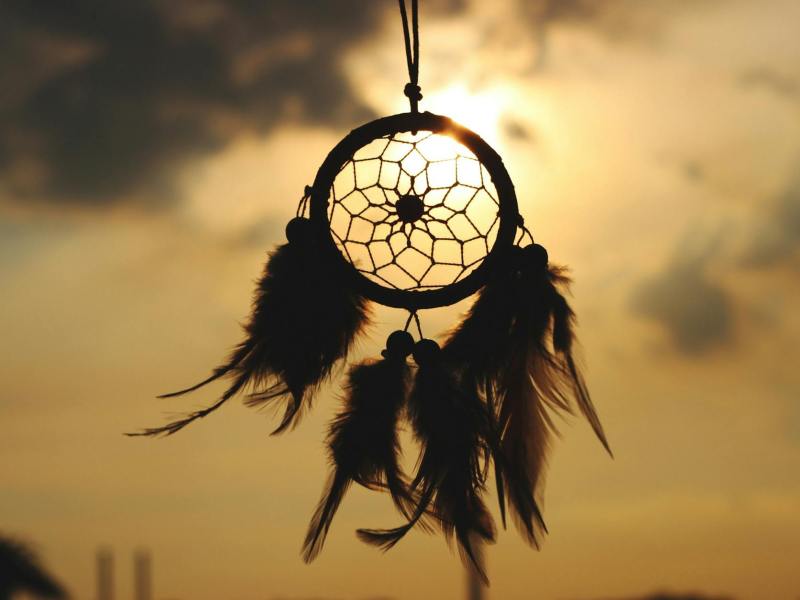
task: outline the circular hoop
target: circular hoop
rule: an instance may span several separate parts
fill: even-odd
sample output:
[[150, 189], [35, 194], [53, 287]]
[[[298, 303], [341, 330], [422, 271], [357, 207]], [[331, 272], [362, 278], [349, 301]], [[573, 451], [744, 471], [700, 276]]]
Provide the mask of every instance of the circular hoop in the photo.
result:
[[[474, 293], [486, 283], [487, 276], [512, 246], [519, 221], [518, 205], [512, 181], [498, 153], [477, 134], [445, 117], [427, 112], [419, 113], [412, 112], [385, 117], [366, 124], [352, 131], [334, 147], [318, 170], [311, 193], [310, 217], [320, 231], [324, 231], [325, 243], [347, 267], [344, 271], [351, 274], [355, 288], [366, 297], [385, 306], [413, 310], [451, 305]], [[358, 150], [375, 140], [388, 135], [410, 132], [414, 134], [425, 131], [450, 137], [471, 151], [486, 170], [497, 193], [499, 223], [495, 240], [480, 263], [462, 279], [435, 289], [419, 290], [404, 290], [384, 286], [364, 275], [343, 254], [337, 245], [330, 228], [329, 205], [332, 187], [337, 176]]]

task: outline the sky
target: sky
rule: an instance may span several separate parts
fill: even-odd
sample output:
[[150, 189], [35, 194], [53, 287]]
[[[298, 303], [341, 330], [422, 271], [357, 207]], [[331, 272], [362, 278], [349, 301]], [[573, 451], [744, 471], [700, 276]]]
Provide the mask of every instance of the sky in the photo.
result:
[[[275, 418], [234, 403], [169, 439], [132, 439], [121, 435], [210, 401], [218, 387], [184, 399], [156, 400], [154, 396], [201, 379], [239, 340], [255, 278], [329, 149], [350, 129], [377, 116], [404, 111], [405, 58], [395, 2], [155, 0], [132, 3], [83, 0], [53, 5], [7, 0], [0, 10], [0, 532], [30, 541], [75, 598], [94, 598], [94, 553], [100, 545], [115, 550], [119, 597], [131, 587], [133, 551], [151, 548], [157, 599], [452, 599], [464, 597], [464, 568], [440, 537], [416, 533], [385, 555], [358, 542], [354, 529], [396, 522], [388, 499], [354, 489], [347, 497], [320, 558], [308, 567], [299, 558], [300, 545], [327, 471], [322, 437], [341, 395], [335, 382], [321, 391], [314, 411], [289, 435], [270, 437]], [[588, 381], [616, 457], [607, 457], [584, 421], [567, 420], [550, 460], [544, 504], [549, 533], [541, 551], [532, 551], [510, 527], [486, 553], [493, 599], [628, 599], [665, 589], [752, 600], [788, 600], [800, 597], [800, 349], [800, 37], [800, 5], [794, 0], [438, 0], [421, 0], [421, 108], [449, 115], [483, 135], [504, 157], [528, 225], [557, 262], [569, 265]], [[402, 324], [404, 314], [385, 309], [353, 358], [376, 355], [387, 333]], [[446, 331], [469, 303], [423, 315], [427, 331]]]

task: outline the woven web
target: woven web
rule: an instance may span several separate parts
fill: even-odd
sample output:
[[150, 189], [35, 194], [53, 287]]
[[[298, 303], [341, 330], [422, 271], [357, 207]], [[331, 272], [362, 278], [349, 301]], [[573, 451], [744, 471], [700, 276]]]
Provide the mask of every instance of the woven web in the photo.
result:
[[[428, 131], [395, 133], [374, 140], [354, 153], [353, 157], [342, 166], [333, 183], [330, 194], [329, 221], [332, 235], [341, 252], [361, 273], [382, 286], [407, 291], [419, 291], [437, 289], [461, 280], [474, 270], [487, 256], [496, 239], [499, 226], [499, 205], [497, 192], [486, 169], [469, 149], [449, 137]], [[396, 207], [398, 200], [409, 196], [418, 197], [424, 207], [420, 217], [411, 223], [402, 220]]]

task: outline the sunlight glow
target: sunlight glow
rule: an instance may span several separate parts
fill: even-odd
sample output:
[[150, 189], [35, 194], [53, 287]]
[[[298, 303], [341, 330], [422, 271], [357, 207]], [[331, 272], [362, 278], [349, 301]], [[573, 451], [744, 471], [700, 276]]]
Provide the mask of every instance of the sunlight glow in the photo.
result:
[[471, 129], [480, 135], [491, 145], [496, 146], [500, 139], [500, 125], [503, 113], [508, 100], [505, 94], [499, 89], [492, 89], [474, 93], [469, 90], [462, 84], [455, 84], [439, 92], [434, 92], [425, 96], [424, 103], [425, 109], [438, 114], [446, 115], [462, 125]]

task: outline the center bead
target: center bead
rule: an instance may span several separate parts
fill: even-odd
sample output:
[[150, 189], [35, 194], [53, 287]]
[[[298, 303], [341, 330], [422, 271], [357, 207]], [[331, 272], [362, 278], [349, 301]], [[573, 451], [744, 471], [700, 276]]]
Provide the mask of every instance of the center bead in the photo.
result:
[[395, 207], [399, 219], [405, 223], [413, 223], [420, 219], [424, 213], [424, 203], [418, 196], [412, 195], [404, 195], [397, 200]]

